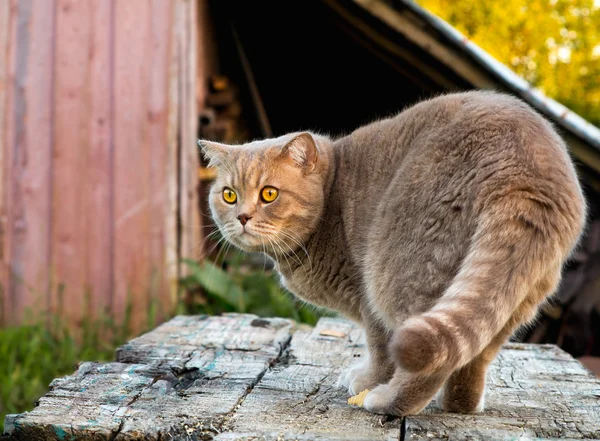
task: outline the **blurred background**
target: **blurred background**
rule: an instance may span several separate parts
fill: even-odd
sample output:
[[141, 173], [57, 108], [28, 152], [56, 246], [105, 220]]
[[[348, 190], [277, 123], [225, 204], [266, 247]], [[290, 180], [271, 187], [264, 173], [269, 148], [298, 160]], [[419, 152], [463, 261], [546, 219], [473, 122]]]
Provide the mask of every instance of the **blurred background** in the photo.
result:
[[196, 146], [197, 137], [233, 143], [305, 129], [339, 136], [377, 118], [388, 116], [422, 99], [453, 91], [490, 88], [519, 96], [552, 121], [569, 145], [591, 206], [588, 233], [565, 270], [564, 281], [554, 300], [544, 307], [536, 324], [518, 334], [515, 340], [557, 344], [600, 373], [600, 225], [598, 209], [600, 177], [600, 0], [419, 0], [307, 0], [300, 2], [239, 2], [225, 0], [0, 0], [0, 425], [4, 414], [26, 411], [42, 395], [53, 378], [72, 372], [80, 360], [112, 360], [116, 346], [176, 314], [215, 314], [231, 311], [290, 317], [311, 324], [326, 312], [301, 305], [280, 288], [268, 262], [260, 256], [247, 256], [222, 246], [208, 213], [206, 192], [215, 171], [206, 168]]

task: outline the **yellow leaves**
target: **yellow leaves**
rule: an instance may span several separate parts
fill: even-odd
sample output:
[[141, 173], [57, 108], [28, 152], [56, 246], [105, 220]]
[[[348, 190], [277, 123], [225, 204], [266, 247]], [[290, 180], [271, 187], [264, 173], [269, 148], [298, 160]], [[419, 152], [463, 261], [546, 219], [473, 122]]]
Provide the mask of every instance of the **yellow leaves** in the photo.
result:
[[561, 102], [596, 125], [600, 125], [600, 78], [600, 59], [595, 57], [593, 48], [600, 44], [600, 8], [594, 8], [594, 0], [507, 0], [500, 2], [491, 2], [487, 0], [416, 0], [424, 7], [448, 22], [486, 51], [551, 97]]

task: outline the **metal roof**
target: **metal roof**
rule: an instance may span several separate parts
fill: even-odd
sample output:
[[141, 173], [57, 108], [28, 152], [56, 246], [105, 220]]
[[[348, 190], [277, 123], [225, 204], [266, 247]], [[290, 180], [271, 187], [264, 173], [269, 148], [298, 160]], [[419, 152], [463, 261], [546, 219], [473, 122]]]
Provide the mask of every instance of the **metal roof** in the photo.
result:
[[[437, 34], [446, 46], [452, 46], [489, 73], [498, 82], [548, 117], [561, 127], [589, 145], [593, 146], [596, 151], [600, 151], [600, 130], [580, 116], [563, 105], [545, 95], [466, 37], [452, 26], [446, 22], [410, 0], [354, 0], [355, 3], [402, 34], [425, 51], [440, 59], [440, 49], [426, 38], [425, 34]], [[458, 74], [466, 77], [464, 68], [453, 65], [453, 61], [450, 56], [444, 60], [442, 55], [442, 60], [447, 66]], [[480, 87], [490, 87], [490, 84], [473, 84]], [[472, 84], [478, 82], [472, 78], [468, 78]], [[406, 15], [410, 16], [407, 21]]]

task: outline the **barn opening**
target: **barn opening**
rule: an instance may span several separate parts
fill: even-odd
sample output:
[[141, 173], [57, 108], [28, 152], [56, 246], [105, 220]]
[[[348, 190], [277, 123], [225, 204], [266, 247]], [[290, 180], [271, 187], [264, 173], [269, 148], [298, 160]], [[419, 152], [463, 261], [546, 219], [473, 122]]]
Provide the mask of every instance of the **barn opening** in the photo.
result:
[[[468, 42], [457, 42], [444, 26], [432, 20], [415, 4], [405, 0], [379, 2], [320, 0], [297, 2], [238, 2], [221, 0], [208, 2], [214, 52], [211, 87], [206, 108], [200, 119], [200, 137], [236, 142], [305, 129], [339, 136], [375, 119], [390, 115], [420, 100], [446, 92], [477, 89], [494, 89], [524, 97], [518, 84], [501, 77], [494, 69], [469, 51]], [[600, 139], [593, 130], [564, 121], [552, 109], [541, 106], [538, 110], [553, 121], [569, 145], [579, 170], [590, 205], [590, 231], [580, 249], [566, 269], [564, 281], [555, 301], [546, 308], [537, 326], [521, 334], [523, 340], [556, 343], [574, 355], [600, 354], [600, 321], [600, 302], [595, 287], [600, 277], [600, 225], [598, 207], [600, 184]]]

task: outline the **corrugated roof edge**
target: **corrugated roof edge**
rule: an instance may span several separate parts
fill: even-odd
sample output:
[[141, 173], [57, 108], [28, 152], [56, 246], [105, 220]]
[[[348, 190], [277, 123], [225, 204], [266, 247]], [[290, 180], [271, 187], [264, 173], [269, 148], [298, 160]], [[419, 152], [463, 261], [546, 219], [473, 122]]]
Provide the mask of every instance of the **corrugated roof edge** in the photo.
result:
[[494, 75], [510, 89], [535, 108], [547, 115], [559, 125], [571, 132], [600, 151], [600, 130], [580, 116], [563, 105], [548, 97], [544, 94], [474, 43], [448, 23], [420, 6], [411, 0], [397, 0], [402, 4], [457, 46], [465, 51], [484, 68]]

